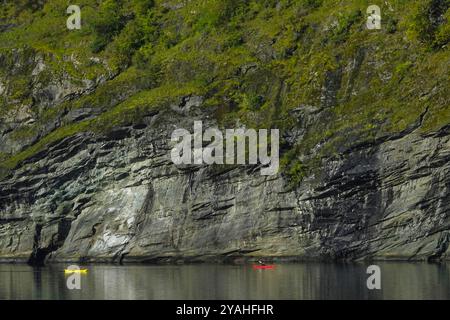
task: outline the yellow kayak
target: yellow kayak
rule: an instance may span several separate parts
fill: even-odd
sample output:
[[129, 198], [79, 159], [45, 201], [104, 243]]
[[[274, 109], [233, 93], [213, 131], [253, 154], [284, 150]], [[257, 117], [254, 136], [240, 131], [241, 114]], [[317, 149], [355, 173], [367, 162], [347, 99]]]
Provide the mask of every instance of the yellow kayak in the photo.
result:
[[75, 273], [86, 273], [89, 271], [86, 269], [66, 269], [65, 268], [64, 273], [68, 274]]

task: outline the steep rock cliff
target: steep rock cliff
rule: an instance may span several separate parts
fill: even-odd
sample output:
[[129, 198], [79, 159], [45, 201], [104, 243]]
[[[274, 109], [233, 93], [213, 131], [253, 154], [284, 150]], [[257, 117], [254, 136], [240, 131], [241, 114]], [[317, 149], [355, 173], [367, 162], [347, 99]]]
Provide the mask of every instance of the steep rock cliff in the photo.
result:
[[95, 137], [91, 134], [78, 134], [50, 146], [42, 153], [27, 160], [24, 165], [1, 183], [1, 257], [38, 261], [46, 256], [53, 261], [79, 260], [100, 261], [174, 261], [231, 260], [241, 257], [282, 257], [294, 259], [347, 259], [370, 258], [428, 259], [449, 257], [449, 241], [450, 133], [448, 128], [434, 134], [426, 136], [413, 132], [381, 141], [375, 145], [361, 146], [343, 155], [337, 160], [325, 162], [321, 175], [306, 180], [296, 189], [289, 188], [282, 176], [264, 176], [254, 167], [174, 166], [171, 161], [169, 141], [172, 128], [192, 128], [194, 119], [200, 118], [199, 106], [191, 106], [190, 110], [182, 111], [176, 108], [145, 116], [145, 123], [137, 127], [120, 127], [103, 137]]

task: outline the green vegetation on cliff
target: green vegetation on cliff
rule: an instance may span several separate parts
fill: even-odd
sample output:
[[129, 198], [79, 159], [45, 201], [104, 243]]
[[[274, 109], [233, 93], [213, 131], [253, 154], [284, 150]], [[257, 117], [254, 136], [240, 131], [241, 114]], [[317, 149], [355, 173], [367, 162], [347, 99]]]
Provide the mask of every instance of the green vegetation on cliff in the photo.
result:
[[[205, 108], [211, 108], [223, 127], [233, 125], [237, 122], [253, 127], [279, 128], [284, 131], [297, 127], [305, 131], [303, 137], [284, 151], [284, 170], [294, 184], [319, 167], [322, 158], [335, 156], [357, 144], [373, 142], [383, 137], [416, 128], [424, 133], [438, 130], [450, 122], [450, 76], [450, 0], [392, 0], [388, 1], [286, 0], [79, 0], [82, 11], [82, 30], [70, 31], [65, 28], [67, 0], [41, 0], [42, 6], [31, 6], [28, 0], [6, 1], [0, 12], [0, 67], [0, 88], [5, 87], [0, 103], [0, 121], [9, 117], [12, 110], [28, 107], [37, 121], [17, 127], [13, 135], [20, 145], [21, 139], [43, 137], [13, 153], [0, 156], [0, 167], [11, 169], [52, 142], [81, 131], [107, 131], [113, 126], [140, 121], [140, 116], [156, 108], [161, 108], [188, 95], [205, 96]], [[33, 88], [55, 84], [55, 79], [61, 83], [68, 82], [81, 88], [86, 80], [96, 81], [96, 90], [80, 97], [43, 108], [36, 99]], [[95, 118], [77, 122], [57, 121], [58, 125], [43, 134], [42, 128], [68, 112], [80, 108], [94, 108], [100, 111]], [[380, 5], [382, 13], [382, 30], [366, 30], [366, 8], [372, 4]], [[41, 57], [46, 68], [32, 81], [36, 57]], [[299, 114], [312, 113], [307, 123]]]

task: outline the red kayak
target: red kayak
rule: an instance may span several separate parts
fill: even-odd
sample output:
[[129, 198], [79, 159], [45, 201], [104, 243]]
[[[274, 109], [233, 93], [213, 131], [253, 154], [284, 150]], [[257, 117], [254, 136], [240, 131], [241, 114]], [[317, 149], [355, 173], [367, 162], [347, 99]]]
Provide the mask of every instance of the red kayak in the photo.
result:
[[275, 269], [275, 265], [253, 265], [253, 269], [258, 270], [262, 270]]

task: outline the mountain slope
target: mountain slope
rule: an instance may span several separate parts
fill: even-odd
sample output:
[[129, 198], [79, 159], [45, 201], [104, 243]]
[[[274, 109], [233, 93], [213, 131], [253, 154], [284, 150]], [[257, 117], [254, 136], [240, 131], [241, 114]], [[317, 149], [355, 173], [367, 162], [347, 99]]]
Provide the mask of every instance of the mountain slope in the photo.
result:
[[[215, 1], [116, 1], [81, 0], [82, 30], [68, 31], [65, 27], [67, 1], [53, 0], [32, 4], [23, 0], [2, 4], [0, 18], [0, 259], [39, 262], [44, 260], [143, 261], [229, 259], [262, 256], [295, 259], [347, 259], [370, 258], [432, 259], [449, 258], [449, 165], [450, 81], [449, 76], [450, 2], [446, 0], [416, 1], [381, 1], [382, 30], [366, 30], [368, 1]], [[278, 128], [282, 131], [281, 172], [275, 177], [261, 177], [255, 167], [203, 166], [175, 167], [170, 160], [170, 135], [175, 128], [193, 128], [193, 121], [201, 119], [205, 125], [222, 127]]]

